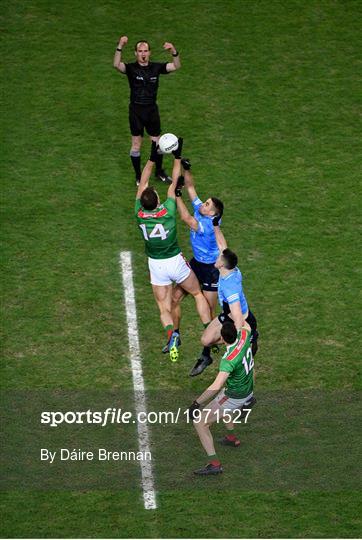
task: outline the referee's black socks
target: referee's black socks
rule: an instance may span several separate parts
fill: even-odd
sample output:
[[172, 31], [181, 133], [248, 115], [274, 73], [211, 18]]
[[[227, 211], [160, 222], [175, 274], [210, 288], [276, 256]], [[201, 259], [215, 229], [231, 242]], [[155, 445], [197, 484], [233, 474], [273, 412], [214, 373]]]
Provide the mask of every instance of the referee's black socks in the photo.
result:
[[138, 152], [134, 151], [131, 151], [130, 153], [130, 157], [135, 173], [136, 178], [139, 179], [141, 178], [141, 155], [139, 151]]

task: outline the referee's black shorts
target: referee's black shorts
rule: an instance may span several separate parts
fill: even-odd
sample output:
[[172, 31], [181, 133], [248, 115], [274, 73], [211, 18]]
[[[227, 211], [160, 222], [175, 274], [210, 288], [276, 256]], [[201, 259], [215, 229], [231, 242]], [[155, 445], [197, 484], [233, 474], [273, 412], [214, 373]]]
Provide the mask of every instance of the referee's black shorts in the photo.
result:
[[198, 261], [194, 258], [192, 258], [189, 263], [192, 269], [196, 275], [199, 282], [202, 290], [207, 291], [217, 292], [218, 288], [219, 274], [219, 270], [215, 268], [214, 263], [208, 264]]
[[131, 103], [129, 105], [129, 122], [131, 134], [134, 136], [143, 136], [145, 128], [149, 136], [159, 136], [161, 133], [161, 127], [159, 111], [157, 104], [149, 105], [143, 105]]

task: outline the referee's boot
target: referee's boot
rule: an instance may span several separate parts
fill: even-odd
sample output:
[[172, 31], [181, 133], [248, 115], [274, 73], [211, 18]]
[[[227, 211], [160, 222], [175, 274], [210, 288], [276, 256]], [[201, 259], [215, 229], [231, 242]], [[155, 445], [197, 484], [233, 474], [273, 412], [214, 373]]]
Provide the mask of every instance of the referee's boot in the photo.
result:
[[155, 172], [155, 178], [157, 178], [163, 182], [166, 183], [171, 184], [172, 182], [172, 178], [168, 175], [164, 169], [161, 169]]
[[213, 361], [212, 357], [207, 355], [201, 354], [200, 358], [196, 361], [196, 363], [190, 372], [190, 376], [193, 377], [201, 374]]
[[204, 467], [200, 469], [194, 471], [194, 474], [199, 476], [216, 475], [223, 473], [223, 469], [220, 462], [218, 461], [216, 462], [211, 462], [209, 463]]

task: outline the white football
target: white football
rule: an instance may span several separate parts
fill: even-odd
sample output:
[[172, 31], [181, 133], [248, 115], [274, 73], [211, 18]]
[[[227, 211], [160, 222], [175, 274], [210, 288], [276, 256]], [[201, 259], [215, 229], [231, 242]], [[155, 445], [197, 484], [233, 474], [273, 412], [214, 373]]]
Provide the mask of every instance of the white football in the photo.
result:
[[178, 148], [178, 139], [174, 134], [170, 133], [166, 133], [161, 136], [158, 143], [160, 151], [165, 154], [170, 154], [170, 153]]

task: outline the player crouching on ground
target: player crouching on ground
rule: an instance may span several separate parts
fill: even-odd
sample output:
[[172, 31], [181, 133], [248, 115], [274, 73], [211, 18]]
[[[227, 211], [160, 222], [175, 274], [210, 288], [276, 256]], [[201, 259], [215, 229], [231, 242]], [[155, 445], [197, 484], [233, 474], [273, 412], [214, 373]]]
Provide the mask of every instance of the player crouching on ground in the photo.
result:
[[[240, 409], [247, 408], [249, 403], [255, 403], [253, 396], [254, 379], [253, 375], [254, 361], [250, 342], [251, 328], [245, 320], [239, 333], [232, 321], [223, 323], [221, 330], [222, 341], [226, 344], [226, 351], [220, 362], [219, 372], [213, 383], [195, 400], [188, 410], [203, 447], [208, 455], [208, 464], [203, 468], [193, 472], [197, 475], [214, 475], [224, 472], [215, 450], [213, 438], [210, 431], [210, 426], [222, 418], [226, 426], [227, 434], [220, 442], [221, 444], [236, 447], [240, 446], [240, 442], [234, 434], [234, 420], [241, 420]], [[218, 391], [219, 393], [208, 405], [206, 409], [200, 410], [200, 406], [206, 404]]]

